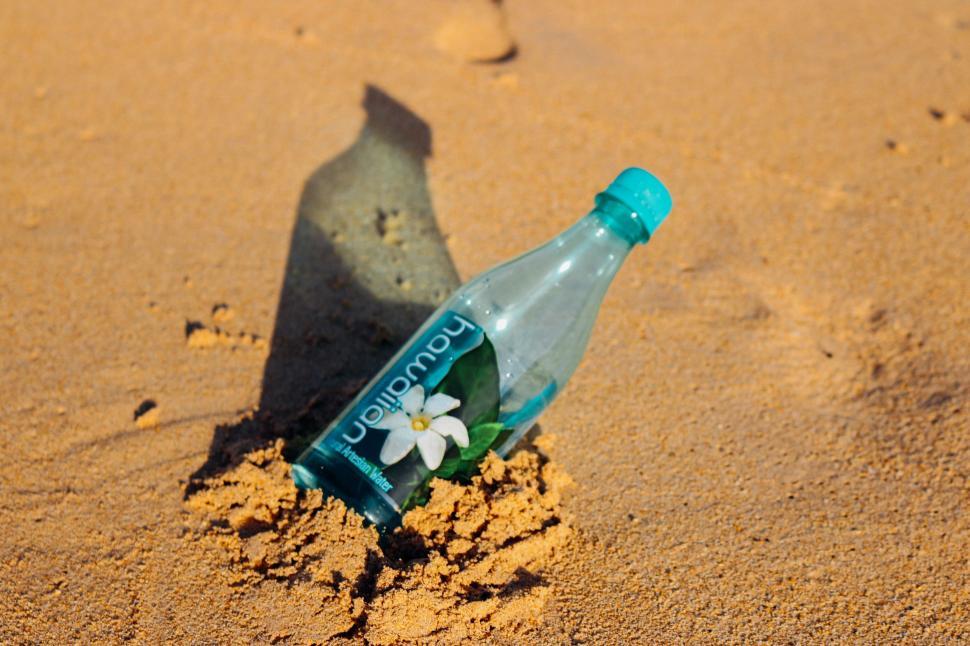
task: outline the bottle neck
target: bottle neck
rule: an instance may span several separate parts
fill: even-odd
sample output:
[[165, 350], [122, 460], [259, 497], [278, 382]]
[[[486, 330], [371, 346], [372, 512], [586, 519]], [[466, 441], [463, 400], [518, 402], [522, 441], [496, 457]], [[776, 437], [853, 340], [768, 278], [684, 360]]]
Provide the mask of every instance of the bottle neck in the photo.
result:
[[640, 243], [646, 243], [650, 236], [640, 217], [628, 206], [622, 202], [607, 195], [601, 194], [597, 197], [596, 206], [587, 217], [595, 218], [609, 231], [623, 240], [630, 246]]
[[589, 257], [587, 261], [589, 266], [598, 266], [597, 274], [615, 273], [628, 254], [644, 235], [639, 223], [631, 216], [630, 209], [618, 201], [607, 196], [597, 200], [597, 206], [592, 210], [566, 233], [573, 243], [584, 248], [582, 254]]
[[599, 294], [593, 298], [599, 298], [634, 246], [635, 242], [630, 240], [630, 232], [619, 226], [622, 222], [622, 215], [613, 208], [613, 200], [609, 200], [610, 204], [604, 202], [553, 241], [553, 246], [557, 248], [557, 256], [563, 259], [555, 271], [556, 284], [572, 284], [580, 293]]

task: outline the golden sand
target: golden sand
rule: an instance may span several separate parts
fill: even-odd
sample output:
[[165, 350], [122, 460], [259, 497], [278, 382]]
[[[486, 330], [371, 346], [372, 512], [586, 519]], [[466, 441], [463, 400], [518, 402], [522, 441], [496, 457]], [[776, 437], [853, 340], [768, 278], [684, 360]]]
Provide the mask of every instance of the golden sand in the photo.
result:
[[[250, 2], [34, 2], [0, 5], [0, 457], [0, 643], [494, 642], [501, 643], [787, 642], [950, 643], [970, 638], [970, 425], [967, 418], [970, 348], [970, 9], [964, 1], [618, 2]], [[492, 459], [474, 484], [438, 484], [429, 507], [410, 513], [400, 534], [384, 542], [338, 502], [293, 489], [283, 455], [338, 412], [455, 283], [547, 240], [586, 212], [595, 193], [626, 165], [642, 165], [665, 180], [676, 208], [654, 240], [631, 256], [606, 297], [585, 360], [532, 437], [506, 464]]]

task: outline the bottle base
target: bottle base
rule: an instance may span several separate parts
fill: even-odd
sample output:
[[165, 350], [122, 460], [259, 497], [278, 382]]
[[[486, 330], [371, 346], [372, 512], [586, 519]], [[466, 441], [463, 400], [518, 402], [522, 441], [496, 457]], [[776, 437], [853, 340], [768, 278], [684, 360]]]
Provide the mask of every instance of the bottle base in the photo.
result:
[[[293, 463], [291, 467], [291, 473], [296, 486], [301, 489], [321, 489], [323, 493], [340, 499], [349, 507], [361, 515], [382, 533], [400, 525], [401, 514], [364, 480], [342, 464], [314, 464], [309, 467], [301, 463]], [[313, 455], [317, 459], [312, 461], [317, 463], [322, 456]]]

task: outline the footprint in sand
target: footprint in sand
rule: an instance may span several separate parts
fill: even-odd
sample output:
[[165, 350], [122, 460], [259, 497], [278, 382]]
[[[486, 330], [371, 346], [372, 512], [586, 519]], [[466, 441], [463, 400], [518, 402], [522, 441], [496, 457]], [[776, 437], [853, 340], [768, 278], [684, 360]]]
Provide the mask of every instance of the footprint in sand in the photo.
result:
[[508, 61], [516, 55], [516, 45], [509, 32], [506, 17], [500, 0], [460, 0], [454, 6], [436, 32], [434, 39], [435, 44], [438, 49], [459, 59], [474, 63], [491, 63]]

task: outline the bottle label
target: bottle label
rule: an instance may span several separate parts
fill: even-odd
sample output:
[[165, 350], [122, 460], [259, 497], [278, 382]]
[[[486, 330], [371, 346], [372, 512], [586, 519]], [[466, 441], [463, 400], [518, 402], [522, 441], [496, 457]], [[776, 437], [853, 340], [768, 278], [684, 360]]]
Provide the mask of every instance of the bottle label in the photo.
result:
[[479, 326], [455, 312], [446, 311], [409, 345], [396, 361], [341, 416], [311, 450], [321, 450], [335, 459], [347, 460], [375, 488], [402, 510], [424, 502], [431, 477], [453, 478], [470, 476], [489, 449], [503, 441], [509, 433], [498, 420], [499, 406], [499, 383], [497, 362], [493, 346]]

